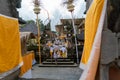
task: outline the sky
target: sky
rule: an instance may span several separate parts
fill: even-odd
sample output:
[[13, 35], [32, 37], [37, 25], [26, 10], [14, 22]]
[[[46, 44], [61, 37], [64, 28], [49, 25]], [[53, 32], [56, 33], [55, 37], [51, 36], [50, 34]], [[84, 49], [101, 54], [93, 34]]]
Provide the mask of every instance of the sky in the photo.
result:
[[[63, 0], [41, 0], [42, 4], [41, 2], [41, 10], [39, 15], [39, 19], [41, 19], [45, 25], [48, 21], [45, 20], [48, 18], [48, 13], [51, 21], [51, 28], [54, 32], [55, 30], [55, 25], [60, 24], [60, 19], [69, 18], [71, 18], [71, 15], [66, 8], [66, 6], [61, 5], [61, 4]], [[35, 15], [33, 10], [34, 6], [33, 1], [31, 0], [22, 0], [21, 7], [22, 8], [18, 9], [20, 17], [21, 17], [25, 20], [34, 20], [36, 19], [36, 15]], [[84, 0], [76, 0], [76, 2], [74, 2], [75, 7], [74, 14], [74, 18], [80, 18], [85, 17], [84, 13], [85, 9], [85, 4]]]

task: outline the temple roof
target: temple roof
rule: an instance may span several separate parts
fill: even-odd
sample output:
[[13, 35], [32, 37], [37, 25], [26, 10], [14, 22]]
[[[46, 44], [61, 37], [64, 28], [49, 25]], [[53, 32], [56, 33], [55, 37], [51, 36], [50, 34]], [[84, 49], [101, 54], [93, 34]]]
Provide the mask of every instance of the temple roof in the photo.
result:
[[25, 24], [25, 26], [20, 28], [20, 32], [31, 32], [36, 35], [38, 32], [36, 24], [34, 22], [30, 22], [30, 23]]
[[[72, 23], [72, 19], [61, 19], [61, 23], [64, 25], [67, 25], [67, 23]], [[85, 18], [77, 18], [79, 19], [74, 19], [74, 21], [75, 25], [79, 25], [84, 19]]]

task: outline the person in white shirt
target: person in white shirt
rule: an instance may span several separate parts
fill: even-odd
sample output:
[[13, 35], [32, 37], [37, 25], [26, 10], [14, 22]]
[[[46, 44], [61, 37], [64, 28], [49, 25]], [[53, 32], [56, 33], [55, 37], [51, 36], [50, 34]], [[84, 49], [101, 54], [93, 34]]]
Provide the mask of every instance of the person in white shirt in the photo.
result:
[[65, 46], [61, 46], [63, 47], [60, 49], [62, 52], [62, 56], [63, 58], [67, 58], [67, 50]]

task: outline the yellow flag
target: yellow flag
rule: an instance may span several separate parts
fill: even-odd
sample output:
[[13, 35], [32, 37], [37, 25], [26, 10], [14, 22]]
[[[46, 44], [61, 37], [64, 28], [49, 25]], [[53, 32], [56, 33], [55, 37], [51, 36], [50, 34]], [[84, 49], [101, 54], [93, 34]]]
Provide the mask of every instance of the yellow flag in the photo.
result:
[[100, 51], [101, 39], [103, 26], [105, 15], [107, 3], [107, 0], [93, 0], [93, 2], [87, 13], [85, 23], [85, 40], [84, 49], [80, 65], [80, 68], [84, 69], [83, 70], [82, 77], [81, 75], [80, 80], [94, 80], [95, 78], [97, 68], [100, 54]]
[[20, 42], [19, 27], [18, 20], [14, 18], [9, 18], [11, 17], [4, 16], [0, 14], [0, 75], [5, 73], [6, 72], [7, 72], [21, 65], [22, 63], [21, 51]]
[[87, 13], [85, 23], [85, 38], [84, 49], [82, 57], [81, 62], [83, 65], [86, 65], [90, 56], [90, 54], [93, 44], [96, 33], [98, 26], [99, 21], [100, 19], [101, 13], [103, 6], [104, 0], [94, 0], [92, 4]]

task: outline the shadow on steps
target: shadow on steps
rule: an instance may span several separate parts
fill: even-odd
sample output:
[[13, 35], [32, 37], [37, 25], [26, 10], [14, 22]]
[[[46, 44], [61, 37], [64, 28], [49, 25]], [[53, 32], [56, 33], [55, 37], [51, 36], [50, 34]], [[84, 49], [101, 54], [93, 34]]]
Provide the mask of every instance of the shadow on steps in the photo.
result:
[[53, 79], [41, 78], [37, 78], [29, 79], [21, 78], [18, 80], [59, 80], [57, 79]]

